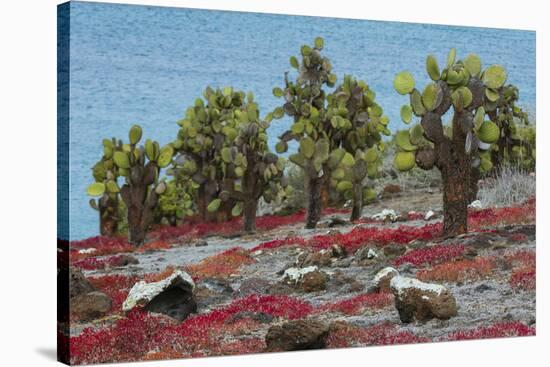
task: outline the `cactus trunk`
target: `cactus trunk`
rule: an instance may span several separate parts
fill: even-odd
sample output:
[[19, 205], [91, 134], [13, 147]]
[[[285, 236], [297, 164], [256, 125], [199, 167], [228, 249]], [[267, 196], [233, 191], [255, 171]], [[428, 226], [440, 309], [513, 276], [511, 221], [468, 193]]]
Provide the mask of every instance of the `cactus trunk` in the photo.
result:
[[322, 202], [321, 193], [324, 179], [316, 177], [307, 177], [305, 181], [306, 205], [306, 228], [315, 228], [321, 216], [322, 206]]
[[444, 151], [440, 156], [440, 168], [442, 176], [443, 186], [443, 204], [444, 214], [443, 237], [453, 237], [467, 232], [467, 209], [472, 193], [472, 188], [474, 184], [477, 188], [477, 181], [474, 182], [472, 172], [470, 155], [466, 154], [464, 149], [466, 137], [462, 128], [467, 118], [466, 112], [462, 113], [456, 112], [453, 118], [453, 136], [451, 144], [445, 144], [445, 148], [440, 147], [440, 152]]
[[363, 204], [363, 192], [361, 183], [359, 183], [355, 182], [353, 185], [352, 210], [351, 214], [350, 221], [354, 221], [357, 220], [361, 217]]
[[248, 199], [243, 202], [243, 214], [244, 230], [249, 233], [255, 232], [256, 228], [256, 217], [257, 207], [258, 201], [252, 198], [253, 199]]
[[118, 211], [118, 200], [115, 198], [108, 197], [105, 204], [101, 203], [99, 204], [100, 226], [100, 234], [103, 236], [113, 237], [117, 233], [118, 217], [117, 213]]

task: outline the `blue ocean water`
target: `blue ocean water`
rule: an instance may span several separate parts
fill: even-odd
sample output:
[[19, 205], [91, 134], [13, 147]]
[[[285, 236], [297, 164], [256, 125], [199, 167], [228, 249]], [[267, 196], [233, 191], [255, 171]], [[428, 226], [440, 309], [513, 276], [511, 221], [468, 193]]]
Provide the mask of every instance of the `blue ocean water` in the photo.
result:
[[[176, 8], [72, 2], [70, 6], [70, 141], [69, 187], [70, 239], [80, 239], [98, 234], [98, 215], [89, 205], [85, 190], [92, 181], [91, 167], [102, 155], [102, 138], [116, 136], [126, 139], [128, 128], [138, 122], [144, 129], [144, 135], [165, 143], [172, 141], [178, 132], [176, 122], [208, 84], [213, 87], [230, 85], [246, 91], [253, 91], [264, 116], [281, 102], [272, 95], [272, 87], [283, 85], [283, 73], [290, 70], [289, 57], [298, 54], [300, 46], [305, 43], [311, 44], [317, 35], [325, 39], [325, 54], [331, 59], [336, 75], [351, 74], [366, 81], [377, 92], [377, 100], [391, 120], [390, 126], [393, 130], [400, 126], [399, 108], [407, 99], [393, 91], [392, 81], [395, 74], [403, 70], [411, 70], [419, 86], [428, 81], [425, 69], [425, 59], [428, 53], [434, 54], [442, 66], [450, 47], [456, 47], [459, 58], [475, 51], [486, 65], [496, 63], [507, 66], [509, 81], [520, 87], [522, 104], [530, 111], [535, 112], [535, 32], [525, 31], [373, 21], [199, 10]], [[270, 144], [274, 145], [278, 135], [288, 127], [290, 120], [277, 120], [270, 127]]]

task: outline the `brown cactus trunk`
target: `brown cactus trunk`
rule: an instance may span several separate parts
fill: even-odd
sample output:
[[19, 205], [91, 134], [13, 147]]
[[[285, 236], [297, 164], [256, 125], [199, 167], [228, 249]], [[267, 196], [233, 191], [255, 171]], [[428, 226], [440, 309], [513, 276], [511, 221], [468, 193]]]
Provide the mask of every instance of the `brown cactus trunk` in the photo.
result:
[[106, 204], [99, 204], [100, 228], [100, 234], [103, 236], [113, 237], [117, 233], [118, 215], [118, 200], [115, 198], [108, 198]]
[[464, 123], [463, 119], [467, 118], [466, 114], [456, 112], [453, 119], [453, 137], [450, 145], [440, 157], [441, 164], [440, 168], [442, 176], [443, 186], [443, 208], [444, 212], [443, 237], [453, 237], [467, 232], [467, 209], [472, 191], [472, 178], [471, 157], [464, 151], [466, 137], [463, 131], [462, 126]]
[[253, 199], [248, 199], [243, 202], [243, 214], [244, 230], [249, 233], [255, 232], [256, 228], [256, 217], [257, 207], [258, 201], [252, 198]]
[[306, 228], [310, 229], [315, 227], [321, 216], [322, 206], [321, 194], [323, 182], [322, 178], [315, 177], [306, 177], [305, 183], [306, 203]]
[[206, 195], [206, 191], [204, 185], [200, 185], [198, 189], [197, 196], [197, 210], [199, 219], [203, 222], [207, 220], [207, 206], [208, 204]]
[[352, 210], [350, 218], [350, 221], [355, 221], [359, 219], [361, 217], [363, 204], [363, 194], [362, 185], [359, 183], [354, 183], [353, 186], [353, 194], [352, 201], [353, 203]]

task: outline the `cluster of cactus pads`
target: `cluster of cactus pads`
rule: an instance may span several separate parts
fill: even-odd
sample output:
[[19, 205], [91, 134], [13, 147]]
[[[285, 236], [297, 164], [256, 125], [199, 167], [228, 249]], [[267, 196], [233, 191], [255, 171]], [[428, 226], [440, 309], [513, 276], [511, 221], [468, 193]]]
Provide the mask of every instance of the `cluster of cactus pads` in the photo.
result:
[[285, 196], [287, 185], [283, 175], [284, 160], [268, 150], [268, 138], [266, 130], [269, 126], [269, 122], [261, 120], [259, 109], [252, 93], [246, 93], [229, 88], [214, 90], [208, 87], [204, 92], [204, 99], [196, 99], [194, 106], [188, 108], [185, 117], [178, 122], [180, 128], [177, 139], [172, 143], [179, 155], [176, 160], [184, 174], [192, 179], [198, 185], [198, 210], [201, 217], [206, 220], [209, 213], [221, 213], [223, 219], [243, 214], [245, 231], [255, 231], [255, 218], [259, 199], [263, 197], [267, 203], [280, 199]]
[[[493, 147], [498, 152], [501, 142], [508, 142], [511, 133], [505, 125], [512, 126], [514, 117], [527, 115], [513, 104], [517, 98], [517, 87], [506, 85], [507, 71], [501, 65], [491, 65], [483, 70], [480, 58], [473, 53], [461, 60], [456, 60], [456, 50], [451, 48], [443, 71], [432, 54], [428, 56], [426, 62], [426, 70], [432, 81], [424, 87], [422, 92], [415, 88], [415, 81], [412, 75], [405, 71], [396, 75], [394, 81], [395, 90], [402, 95], [409, 95], [409, 103], [401, 107], [401, 116], [404, 123], [409, 124], [415, 115], [420, 118], [420, 123], [397, 133], [395, 139], [398, 149], [394, 161], [395, 167], [402, 171], [407, 171], [416, 166], [425, 170], [430, 170], [435, 166], [440, 170], [443, 182], [444, 220], [444, 234], [450, 236], [465, 233], [467, 229], [467, 205], [474, 199], [477, 192], [477, 182], [481, 173], [487, 172], [493, 167], [492, 156]], [[448, 127], [443, 124], [442, 118], [451, 108], [453, 112], [452, 121]]]
[[[128, 236], [129, 242], [139, 246], [144, 242], [146, 234], [151, 225], [154, 221], [155, 213], [160, 195], [165, 191], [167, 186], [164, 181], [159, 180], [160, 169], [166, 167], [171, 163], [174, 151], [171, 145], [160, 148], [158, 142], [147, 140], [143, 146], [138, 145], [142, 137], [142, 130], [140, 126], [134, 124], [129, 131], [129, 143], [125, 144], [121, 140], [104, 141], [104, 161], [109, 162], [108, 166], [113, 170], [106, 170], [106, 184], [96, 182], [89, 186], [88, 194], [94, 196], [101, 196], [100, 202], [106, 196], [119, 194], [127, 208]], [[124, 177], [124, 184], [120, 188], [117, 182], [115, 174]]]
[[[282, 134], [276, 146], [277, 153], [284, 153], [288, 148], [288, 141], [295, 140], [299, 145], [298, 152], [289, 156], [290, 161], [302, 168], [305, 174], [306, 213], [306, 228], [314, 228], [320, 218], [323, 202], [321, 195], [323, 187], [330, 186], [335, 187], [353, 200], [352, 221], [360, 216], [363, 200], [363, 181], [367, 175], [372, 178], [376, 177], [379, 163], [379, 150], [383, 149], [381, 134], [390, 135], [387, 125], [390, 119], [382, 115], [384, 110], [374, 101], [375, 95], [365, 82], [356, 80], [350, 76], [345, 76], [342, 84], [336, 87], [334, 92], [329, 95], [324, 88], [335, 86], [337, 79], [329, 59], [321, 55], [324, 43], [323, 38], [316, 38], [313, 47], [307, 45], [301, 46], [301, 60], [294, 56], [290, 57], [290, 65], [297, 70], [296, 81], [290, 81], [286, 72], [284, 89], [277, 87], [272, 90], [275, 97], [284, 98], [284, 104], [273, 111], [272, 116], [277, 119], [286, 115], [294, 119], [290, 129]], [[367, 191], [365, 196], [372, 196], [372, 191]]]
[[[151, 224], [166, 219], [172, 224], [195, 213], [203, 220], [224, 220], [243, 215], [244, 230], [253, 232], [259, 199], [268, 203], [282, 201], [291, 191], [284, 174], [286, 161], [269, 150], [267, 130], [272, 120], [289, 116], [292, 121], [290, 128], [281, 135], [275, 147], [277, 154], [286, 153], [290, 141], [297, 141], [298, 151], [288, 156], [289, 160], [303, 170], [306, 199], [306, 228], [314, 228], [320, 218], [326, 190], [334, 189], [352, 202], [351, 221], [360, 218], [363, 204], [377, 195], [367, 182], [377, 178], [386, 146], [381, 136], [392, 134], [388, 128], [389, 119], [375, 100], [375, 94], [365, 82], [347, 74], [339, 85], [329, 59], [322, 55], [324, 40], [316, 37], [313, 46], [302, 45], [299, 57], [291, 56], [289, 65], [296, 70], [296, 79], [290, 80], [288, 71], [284, 76], [284, 86], [273, 88], [273, 95], [285, 101], [262, 119], [253, 95], [227, 87], [223, 89], [206, 88], [201, 99], [197, 98], [180, 121], [176, 140], [162, 148], [155, 142], [147, 139], [141, 147], [142, 129], [136, 125], [130, 129], [128, 144], [116, 139], [103, 141], [103, 158], [93, 166], [94, 182], [88, 188], [91, 206], [99, 211], [101, 235], [114, 235], [121, 220], [120, 207], [125, 207], [130, 242], [141, 245]], [[478, 56], [471, 54], [462, 60], [456, 60], [456, 52], [452, 48], [442, 71], [433, 55], [428, 56], [425, 69], [432, 80], [422, 91], [416, 88], [413, 76], [405, 71], [396, 75], [393, 86], [400, 95], [409, 95], [410, 101], [401, 108], [401, 119], [409, 125], [415, 116], [421, 120], [409, 129], [396, 132], [395, 139], [397, 149], [393, 165], [402, 172], [418, 167], [427, 171], [437, 166], [442, 175], [444, 198], [444, 234], [450, 236], [467, 232], [467, 204], [476, 198], [478, 177], [509, 158], [528, 166], [535, 160], [534, 136], [529, 143], [518, 126], [528, 124], [527, 114], [517, 106], [519, 91], [514, 85], [506, 85], [507, 73], [502, 66], [492, 65], [484, 69]], [[451, 108], [453, 112], [450, 126], [444, 125], [442, 119]], [[159, 178], [162, 167], [169, 178]], [[123, 186], [119, 187], [119, 179], [124, 179]]]

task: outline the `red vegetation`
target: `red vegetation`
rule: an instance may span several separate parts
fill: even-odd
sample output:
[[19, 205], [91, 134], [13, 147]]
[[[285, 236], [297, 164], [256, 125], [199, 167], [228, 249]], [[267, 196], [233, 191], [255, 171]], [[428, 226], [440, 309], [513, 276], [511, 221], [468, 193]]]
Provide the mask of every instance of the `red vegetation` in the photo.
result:
[[332, 328], [327, 338], [327, 348], [342, 348], [358, 346], [381, 345], [387, 345], [404, 344], [429, 342], [430, 338], [420, 337], [410, 332], [404, 331], [399, 331], [398, 325], [387, 322], [383, 322], [366, 328], [359, 327], [344, 323]]
[[415, 266], [425, 265], [423, 264], [432, 265], [449, 261], [461, 257], [465, 250], [465, 246], [461, 245], [434, 245], [436, 246], [427, 247], [413, 250], [397, 258], [393, 261], [394, 265], [398, 266], [405, 263], [409, 263]]
[[511, 287], [515, 289], [530, 290], [534, 290], [536, 287], [536, 269], [533, 265], [528, 267], [526, 267], [514, 270], [511, 275], [509, 282]]
[[242, 265], [253, 263], [255, 260], [250, 255], [249, 251], [239, 247], [235, 247], [223, 252], [204, 259], [199, 263], [186, 266], [186, 270], [195, 278], [216, 277], [226, 277], [237, 273], [239, 269]]
[[121, 275], [106, 275], [104, 276], [87, 278], [93, 286], [110, 297], [112, 300], [111, 314], [121, 312], [122, 305], [126, 298], [131, 287], [140, 280], [136, 277]]
[[536, 198], [531, 198], [518, 206], [498, 208], [492, 208], [477, 210], [470, 210], [468, 217], [469, 230], [477, 230], [483, 227], [492, 226], [497, 226], [513, 224], [530, 223], [535, 222], [536, 206]]
[[[114, 237], [96, 236], [84, 240], [74, 241], [70, 241], [70, 257], [71, 263], [85, 258], [92, 257], [115, 254], [130, 252], [134, 252], [135, 247], [129, 244], [125, 238], [119, 237]], [[79, 250], [86, 250], [94, 247], [95, 251], [87, 253], [80, 253]]]
[[230, 317], [241, 312], [250, 312], [265, 313], [275, 317], [290, 319], [302, 318], [312, 313], [314, 309], [309, 303], [286, 296], [260, 296], [255, 295], [236, 300], [225, 307], [189, 318], [179, 325], [162, 316], [155, 316], [139, 310], [130, 311], [126, 318], [120, 320], [110, 327], [101, 330], [85, 329], [80, 336], [71, 338], [71, 350], [72, 364], [134, 361], [144, 359], [167, 358], [189, 356], [236, 354], [259, 352], [265, 348], [264, 341], [257, 338], [245, 339], [229, 343], [223, 341], [229, 335], [239, 336], [258, 328], [260, 323], [249, 318], [244, 318], [234, 322], [229, 322]]
[[149, 251], [153, 251], [167, 249], [171, 248], [170, 244], [166, 242], [161, 240], [156, 240], [158, 241], [154, 241], [147, 243], [146, 243], [141, 246], [137, 248], [137, 252], [141, 253]]
[[277, 239], [265, 242], [262, 243], [251, 249], [250, 252], [253, 252], [261, 250], [267, 250], [276, 249], [285, 246], [297, 245], [298, 246], [305, 246], [307, 241], [300, 237], [288, 237], [283, 239]]
[[477, 280], [491, 275], [495, 266], [492, 258], [476, 258], [472, 260], [463, 260], [439, 264], [430, 269], [424, 269], [417, 272], [416, 277], [423, 281], [432, 281], [453, 282], [469, 280]]
[[535, 251], [527, 250], [519, 250], [514, 252], [506, 254], [505, 257], [505, 261], [511, 266], [532, 267], [536, 267], [536, 255]]
[[103, 269], [107, 267], [116, 267], [124, 265], [125, 259], [124, 255], [115, 255], [113, 256], [107, 257], [99, 259], [96, 257], [92, 257], [79, 260], [73, 263], [73, 266], [77, 267], [84, 270], [92, 270]]
[[489, 338], [497, 338], [521, 336], [531, 336], [536, 334], [536, 331], [534, 327], [530, 327], [520, 322], [514, 321], [512, 322], [506, 322], [498, 323], [488, 326], [479, 327], [469, 330], [453, 332], [446, 336], [442, 340], [456, 341], [461, 340], [484, 339]]

